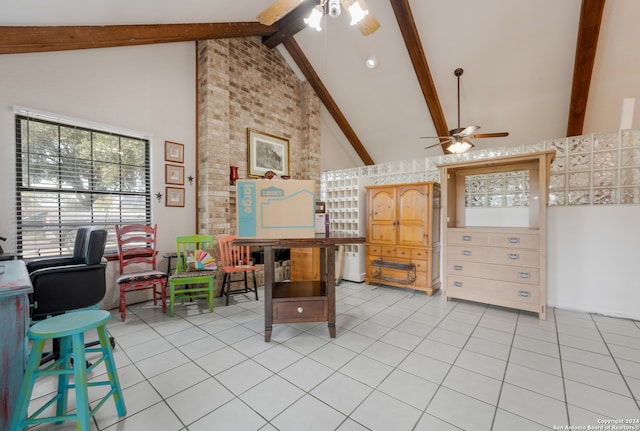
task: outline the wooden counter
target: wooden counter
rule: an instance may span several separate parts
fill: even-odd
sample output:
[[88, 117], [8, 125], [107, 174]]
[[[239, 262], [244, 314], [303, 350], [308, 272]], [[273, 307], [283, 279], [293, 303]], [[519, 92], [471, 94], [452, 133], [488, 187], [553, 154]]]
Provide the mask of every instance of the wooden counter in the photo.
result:
[[[273, 324], [308, 322], [328, 322], [329, 333], [331, 338], [336, 337], [335, 320], [336, 299], [335, 294], [335, 246], [347, 244], [361, 244], [365, 242], [365, 237], [346, 235], [327, 235], [322, 234], [312, 238], [282, 238], [278, 239], [236, 238], [232, 244], [242, 246], [264, 246], [265, 341], [270, 342]], [[294, 281], [274, 282], [275, 262], [275, 249], [282, 248], [319, 248], [320, 256], [320, 281]]]

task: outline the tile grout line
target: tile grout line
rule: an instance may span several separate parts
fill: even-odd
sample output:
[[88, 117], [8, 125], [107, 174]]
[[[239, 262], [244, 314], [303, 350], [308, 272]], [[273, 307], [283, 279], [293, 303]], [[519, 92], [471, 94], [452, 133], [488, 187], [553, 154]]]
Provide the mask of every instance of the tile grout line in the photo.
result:
[[631, 388], [627, 380], [609, 346], [609, 344], [604, 337], [596, 321], [593, 317], [593, 313], [588, 313], [591, 319], [595, 325], [597, 330], [611, 357], [617, 369], [619, 374], [623, 380], [631, 397], [636, 406], [640, 411], [640, 405]]
[[567, 425], [571, 427], [571, 417], [569, 411], [569, 406], [566, 387], [566, 382], [564, 372], [564, 368], [561, 349], [560, 336], [560, 332], [558, 328], [558, 317], [555, 307], [553, 310], [554, 315], [554, 319], [556, 338], [557, 342], [560, 365], [560, 370], [562, 382], [563, 391], [564, 399], [565, 411], [567, 419]]
[[515, 338], [517, 330], [520, 317], [520, 312], [518, 312], [515, 324], [512, 335], [511, 342], [509, 346], [509, 353], [507, 356], [505, 367], [500, 385], [500, 390], [499, 390], [493, 417], [490, 429], [493, 430], [498, 411], [499, 409], [500, 401], [505, 382], [507, 372]]

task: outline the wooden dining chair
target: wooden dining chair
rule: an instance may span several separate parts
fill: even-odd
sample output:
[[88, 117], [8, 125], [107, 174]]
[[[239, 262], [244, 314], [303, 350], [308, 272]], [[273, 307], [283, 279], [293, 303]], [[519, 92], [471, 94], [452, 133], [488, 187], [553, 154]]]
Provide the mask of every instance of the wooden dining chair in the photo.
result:
[[115, 225], [120, 274], [116, 281], [120, 291], [119, 311], [123, 322], [126, 316], [126, 293], [148, 289], [153, 291], [154, 304], [157, 305], [157, 300], [161, 299], [162, 309], [166, 313], [166, 288], [167, 274], [156, 269], [157, 225], [133, 224], [129, 225]]
[[213, 313], [214, 303], [214, 281], [217, 264], [212, 256], [214, 244], [214, 239], [212, 235], [190, 235], [176, 237], [176, 250], [177, 260], [175, 272], [169, 278], [169, 311], [171, 318], [174, 314], [175, 303], [177, 299], [186, 298], [190, 300], [200, 297], [206, 298], [209, 306], [209, 311]]
[[[233, 246], [232, 242], [236, 237], [232, 235], [219, 238], [220, 264], [220, 268], [224, 273], [221, 291], [219, 297], [226, 295], [225, 305], [229, 305], [229, 295], [254, 292], [256, 300], [258, 300], [257, 284], [255, 274], [256, 266], [252, 264], [251, 259], [250, 246]], [[232, 290], [231, 283], [244, 283], [244, 287]], [[251, 272], [253, 280], [253, 288], [249, 287], [248, 278], [247, 274]], [[233, 274], [243, 273], [243, 277], [234, 279]]]

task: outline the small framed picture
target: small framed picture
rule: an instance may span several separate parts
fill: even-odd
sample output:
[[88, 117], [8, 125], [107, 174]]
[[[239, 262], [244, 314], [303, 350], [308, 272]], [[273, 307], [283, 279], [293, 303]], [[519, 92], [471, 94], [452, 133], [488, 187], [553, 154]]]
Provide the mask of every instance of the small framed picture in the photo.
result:
[[325, 213], [325, 206], [326, 208], [325, 202], [317, 201], [316, 200], [315, 207], [315, 212], [318, 214]]
[[175, 142], [165, 141], [165, 161], [175, 162], [180, 163], [184, 163], [184, 145]]
[[166, 207], [184, 207], [185, 188], [166, 187]]
[[165, 183], [168, 184], [184, 185], [184, 167], [179, 165], [165, 164]]

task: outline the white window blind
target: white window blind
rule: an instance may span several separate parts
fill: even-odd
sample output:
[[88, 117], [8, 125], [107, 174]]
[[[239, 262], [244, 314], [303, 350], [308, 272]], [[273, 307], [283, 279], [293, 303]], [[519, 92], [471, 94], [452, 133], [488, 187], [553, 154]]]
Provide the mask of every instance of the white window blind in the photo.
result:
[[16, 143], [16, 191], [17, 253], [20, 258], [71, 254], [77, 228], [89, 225], [104, 226], [108, 232], [107, 251], [116, 252], [115, 233], [115, 224], [151, 223], [150, 148], [150, 140], [137, 133], [125, 134], [121, 129], [109, 131], [107, 127], [90, 124], [83, 126], [81, 122], [28, 111], [16, 110], [15, 117]]

